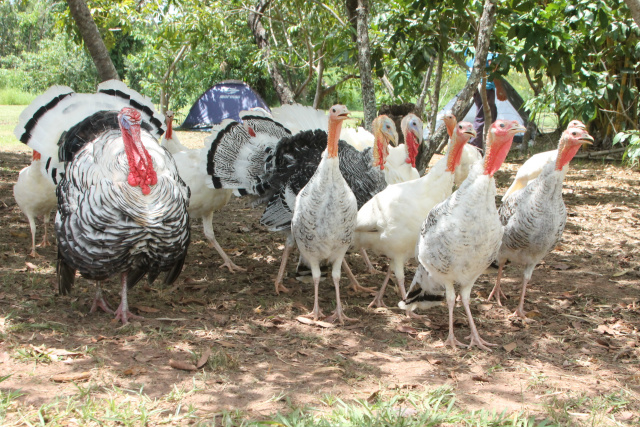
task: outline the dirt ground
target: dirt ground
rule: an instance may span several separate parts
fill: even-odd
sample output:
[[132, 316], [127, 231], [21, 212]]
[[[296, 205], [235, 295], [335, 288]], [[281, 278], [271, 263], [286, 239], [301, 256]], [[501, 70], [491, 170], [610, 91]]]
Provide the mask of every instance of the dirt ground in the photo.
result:
[[[275, 296], [273, 285], [283, 248], [283, 236], [263, 230], [258, 221], [261, 212], [235, 197], [214, 219], [214, 228], [219, 242], [237, 264], [248, 270], [234, 274], [218, 267], [222, 260], [206, 243], [200, 222], [192, 222], [192, 241], [184, 271], [175, 286], [166, 290], [159, 283], [138, 286], [129, 292], [129, 302], [145, 319], [123, 327], [105, 313], [89, 314], [95, 284], [79, 278], [71, 297], [59, 297], [55, 289], [55, 245], [40, 250], [41, 258], [29, 259], [30, 237], [28, 222], [13, 200], [12, 187], [20, 169], [30, 162], [30, 153], [0, 151], [0, 373], [14, 375], [0, 384], [2, 391], [21, 390], [20, 404], [37, 406], [80, 392], [77, 386], [63, 375], [78, 374], [77, 382], [99, 397], [117, 389], [141, 390], [154, 400], [181, 391], [180, 403], [194, 405], [200, 415], [239, 410], [248, 418], [259, 419], [292, 406], [316, 405], [322, 396], [333, 395], [347, 401], [391, 394], [396, 390], [431, 390], [445, 385], [455, 393], [457, 405], [465, 410], [486, 409], [511, 412], [523, 411], [543, 419], [555, 411], [562, 411], [567, 424], [581, 424], [599, 403], [605, 418], [627, 426], [638, 422], [640, 411], [640, 210], [640, 173], [616, 166], [575, 160], [564, 184], [564, 198], [570, 215], [561, 244], [535, 269], [524, 309], [532, 311], [531, 324], [507, 317], [517, 306], [522, 269], [511, 264], [505, 271], [504, 287], [509, 298], [504, 308], [485, 301], [497, 276], [495, 269], [480, 277], [472, 293], [472, 310], [482, 337], [501, 346], [491, 352], [443, 347], [447, 332], [447, 311], [444, 304], [427, 312], [428, 321], [409, 321], [398, 308], [368, 309], [372, 296], [348, 293], [343, 273], [343, 302], [346, 314], [360, 321], [343, 326], [309, 325], [296, 320], [313, 307], [312, 285], [292, 278], [295, 266], [292, 256], [285, 285], [295, 290], [292, 294]], [[367, 274], [359, 255], [349, 255], [349, 261], [362, 285], [379, 287], [384, 276]], [[172, 368], [169, 360], [190, 363], [209, 348], [213, 351], [203, 370], [187, 371]], [[504, 193], [522, 160], [508, 161], [496, 176], [500, 194]], [[333, 310], [334, 290], [327, 281], [322, 282], [320, 303], [325, 312]], [[460, 304], [455, 313], [458, 339], [467, 336], [467, 321]], [[115, 279], [104, 286], [110, 305], [117, 305], [119, 287]], [[388, 288], [385, 300], [393, 306], [398, 301], [393, 289]], [[386, 270], [386, 259], [372, 257], [379, 270]], [[415, 262], [407, 267], [409, 281], [415, 269]], [[37, 240], [44, 229], [39, 221]]]

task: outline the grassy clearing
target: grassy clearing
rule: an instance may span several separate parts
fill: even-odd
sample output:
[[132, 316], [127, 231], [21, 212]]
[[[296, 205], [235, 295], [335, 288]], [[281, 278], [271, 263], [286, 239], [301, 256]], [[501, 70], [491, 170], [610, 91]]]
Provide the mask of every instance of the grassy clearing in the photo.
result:
[[20, 114], [26, 107], [26, 105], [0, 105], [0, 151], [30, 151], [30, 149], [18, 141], [13, 134], [14, 128], [18, 122], [18, 118]]
[[106, 388], [89, 385], [76, 385], [77, 392], [70, 396], [62, 396], [40, 407], [21, 407], [18, 403], [21, 393], [17, 391], [0, 391], [0, 421], [5, 425], [47, 425], [51, 426], [116, 424], [121, 425], [149, 425], [190, 423], [195, 425], [248, 426], [267, 426], [271, 425], [292, 427], [315, 426], [384, 426], [389, 427], [412, 426], [471, 425], [480, 427], [489, 426], [549, 426], [570, 425], [565, 418], [557, 423], [550, 419], [537, 418], [523, 413], [508, 414], [485, 411], [464, 412], [457, 409], [454, 395], [450, 389], [441, 387], [426, 393], [397, 393], [382, 397], [383, 392], [376, 392], [369, 399], [350, 402], [345, 402], [337, 396], [327, 395], [320, 396], [314, 406], [296, 406], [287, 395], [277, 396], [288, 405], [285, 413], [279, 413], [264, 420], [249, 420], [242, 411], [227, 411], [205, 414], [192, 405], [186, 404], [181, 401], [194, 393], [204, 393], [204, 389], [194, 382], [190, 389], [176, 389], [164, 396], [154, 399], [145, 394], [143, 388], [132, 390], [116, 387]]
[[9, 88], [5, 88], [0, 90], [0, 105], [11, 105], [22, 106], [27, 105], [33, 101], [37, 96], [30, 93], [24, 92], [18, 89]]

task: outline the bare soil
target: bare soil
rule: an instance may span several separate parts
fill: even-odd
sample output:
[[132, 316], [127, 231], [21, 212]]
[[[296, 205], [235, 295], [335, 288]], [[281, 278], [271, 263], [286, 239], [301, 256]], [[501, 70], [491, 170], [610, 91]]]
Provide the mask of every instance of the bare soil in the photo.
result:
[[[240, 409], [248, 418], [262, 418], [295, 405], [316, 405], [324, 394], [348, 400], [369, 398], [376, 392], [382, 397], [401, 389], [428, 390], [447, 385], [454, 391], [459, 408], [522, 411], [542, 417], [585, 399], [612, 405], [604, 410], [623, 425], [637, 423], [640, 410], [640, 210], [640, 173], [613, 165], [575, 161], [565, 181], [564, 196], [570, 217], [561, 244], [535, 269], [524, 308], [532, 312], [531, 324], [509, 317], [518, 300], [523, 269], [509, 264], [505, 271], [504, 289], [509, 297], [504, 308], [485, 300], [495, 281], [495, 269], [480, 277], [472, 293], [472, 310], [482, 337], [501, 346], [491, 352], [443, 347], [447, 332], [447, 311], [444, 305], [430, 310], [427, 321], [409, 321], [398, 308], [367, 309], [372, 296], [347, 292], [347, 278], [342, 278], [345, 313], [360, 320], [344, 326], [310, 325], [296, 320], [313, 308], [312, 285], [294, 279], [295, 262], [292, 255], [285, 284], [294, 293], [276, 296], [273, 285], [283, 248], [283, 236], [267, 232], [258, 222], [261, 211], [236, 198], [215, 216], [214, 227], [219, 242], [236, 263], [248, 271], [234, 274], [218, 268], [222, 259], [207, 245], [200, 222], [192, 223], [192, 240], [186, 265], [176, 285], [167, 290], [158, 283], [139, 285], [128, 293], [133, 310], [146, 318], [124, 327], [106, 313], [89, 313], [95, 284], [79, 278], [71, 297], [57, 296], [55, 274], [56, 245], [40, 250], [41, 258], [29, 259], [30, 237], [28, 222], [13, 200], [12, 187], [20, 169], [30, 162], [29, 152], [0, 152], [0, 373], [14, 375], [0, 384], [1, 391], [21, 390], [20, 405], [40, 406], [60, 397], [80, 392], [73, 381], [54, 382], [56, 375], [85, 373], [83, 387], [91, 386], [96, 396], [106, 396], [115, 387], [143, 391], [152, 398], [163, 398], [178, 390], [200, 390], [181, 397], [180, 403], [194, 404], [201, 416]], [[349, 255], [349, 261], [362, 286], [379, 287], [384, 276], [366, 274], [359, 255]], [[204, 368], [192, 372], [171, 368], [170, 360], [192, 363], [208, 347], [213, 352]], [[505, 191], [522, 160], [507, 162], [496, 176], [500, 195]], [[333, 285], [324, 280], [319, 301], [325, 313], [334, 309]], [[463, 309], [458, 306], [455, 313], [458, 339], [462, 339], [469, 331]], [[119, 302], [119, 283], [116, 277], [103, 287], [112, 306]], [[571, 422], [579, 423], [590, 408], [576, 403]], [[385, 297], [390, 306], [398, 302], [392, 286]], [[372, 257], [379, 270], [386, 270], [386, 259]], [[627, 402], [622, 409], [613, 404], [615, 394]], [[409, 281], [417, 265], [407, 266]], [[37, 240], [44, 229], [39, 221]]]

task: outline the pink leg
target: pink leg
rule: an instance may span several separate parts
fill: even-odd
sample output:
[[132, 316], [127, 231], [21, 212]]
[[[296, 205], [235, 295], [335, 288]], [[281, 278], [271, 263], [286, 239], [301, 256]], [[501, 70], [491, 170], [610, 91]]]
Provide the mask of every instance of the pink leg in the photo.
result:
[[463, 286], [461, 289], [461, 296], [462, 302], [468, 317], [469, 324], [471, 331], [469, 348], [474, 345], [482, 349], [487, 351], [491, 351], [490, 346], [496, 346], [498, 345], [486, 341], [479, 336], [477, 329], [470, 310], [469, 303], [470, 296], [471, 286]]
[[468, 347], [467, 345], [459, 341], [455, 338], [454, 331], [453, 310], [454, 312], [455, 304], [456, 300], [455, 291], [453, 284], [446, 284], [446, 296], [449, 313], [449, 331], [448, 336], [444, 343], [446, 345], [448, 345], [455, 349], [459, 346], [460, 347]]
[[356, 278], [353, 274], [345, 259], [343, 259], [342, 264], [350, 281], [350, 285], [351, 289], [355, 292], [364, 292], [368, 293], [376, 291], [372, 288], [362, 287], [358, 282]]
[[375, 269], [372, 264], [365, 249], [363, 247], [360, 252], [367, 267], [368, 273], [373, 274], [381, 274], [383, 273]]
[[203, 227], [205, 236], [209, 242], [209, 246], [214, 248], [222, 258], [224, 262], [219, 268], [227, 267], [232, 274], [238, 271], [245, 271], [247, 270], [236, 265], [229, 257], [224, 251], [217, 241], [215, 235], [212, 224], [213, 218], [213, 212], [211, 212], [203, 217]]
[[334, 283], [336, 296], [336, 308], [333, 314], [325, 319], [328, 323], [329, 322], [333, 323], [337, 319], [342, 325], [347, 321], [356, 321], [359, 319], [350, 318], [345, 315], [343, 311], [341, 302], [339, 284], [341, 270], [340, 272], [340, 268], [341, 262], [336, 261], [333, 266], [332, 277]]
[[527, 286], [531, 278], [535, 265], [532, 266], [528, 266], [525, 268], [522, 288], [519, 305], [517, 309], [510, 317], [516, 316], [521, 318], [527, 322], [533, 321], [527, 317], [524, 308], [524, 302], [526, 291]]
[[287, 239], [283, 253], [281, 263], [275, 283], [275, 291], [277, 295], [281, 292], [289, 293], [291, 291], [283, 285], [282, 282], [290, 253], [294, 245], [291, 241], [289, 241], [293, 239], [290, 235]]
[[316, 321], [320, 318], [324, 318], [324, 315], [320, 309], [319, 304], [319, 285], [321, 273], [320, 270], [319, 265], [311, 265], [312, 276], [314, 285], [314, 306], [313, 311], [308, 315], [303, 316], [308, 317]]
[[90, 313], [96, 312], [98, 308], [107, 313], [114, 314], [114, 311], [110, 307], [104, 298], [102, 292], [101, 288], [101, 284], [98, 280], [96, 283], [96, 288], [97, 288], [93, 303], [91, 308]]
[[127, 324], [129, 318], [134, 319], [145, 319], [141, 316], [135, 315], [128, 310], [127, 291], [127, 274], [126, 272], [121, 275], [122, 288], [121, 293], [121, 302], [118, 308], [115, 312], [115, 319], [122, 321], [123, 325]]
[[369, 304], [368, 308], [377, 307], [386, 307], [386, 305], [383, 301], [384, 292], [385, 292], [387, 284], [390, 278], [391, 272], [391, 265], [389, 265], [387, 273], [382, 285], [380, 289], [376, 295], [373, 301]]
[[497, 276], [496, 283], [487, 300], [490, 301], [495, 294], [498, 305], [502, 307], [501, 298], [503, 296], [506, 300], [506, 295], [502, 292], [500, 284], [504, 266], [506, 262], [506, 260], [500, 262]]
[[50, 216], [50, 212], [48, 212], [44, 214], [44, 230], [42, 242], [40, 243], [39, 247], [44, 248], [48, 247], [49, 246], [47, 229], [48, 229], [48, 224]]

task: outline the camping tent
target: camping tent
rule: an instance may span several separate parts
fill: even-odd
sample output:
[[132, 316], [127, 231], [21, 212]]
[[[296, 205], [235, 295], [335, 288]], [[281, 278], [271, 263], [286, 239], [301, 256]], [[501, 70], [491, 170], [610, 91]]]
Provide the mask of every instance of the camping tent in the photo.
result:
[[[507, 120], [516, 120], [521, 124], [527, 126], [524, 120], [513, 105], [509, 100], [503, 101], [496, 100], [497, 114], [498, 118], [493, 118], [494, 121], [498, 119]], [[474, 123], [476, 112], [476, 106], [471, 99], [472, 104], [471, 108], [463, 119], [459, 120]], [[447, 110], [451, 110], [459, 95], [459, 93], [453, 97], [439, 113], [440, 118]], [[427, 126], [425, 126], [424, 133], [424, 139], [428, 137], [429, 130]], [[440, 119], [436, 123], [436, 129], [444, 122]]]
[[239, 113], [244, 110], [248, 110], [257, 107], [270, 111], [268, 107], [261, 97], [244, 82], [236, 80], [227, 80], [213, 86], [203, 93], [193, 105], [181, 127], [184, 129], [208, 129], [228, 118], [240, 121]]

